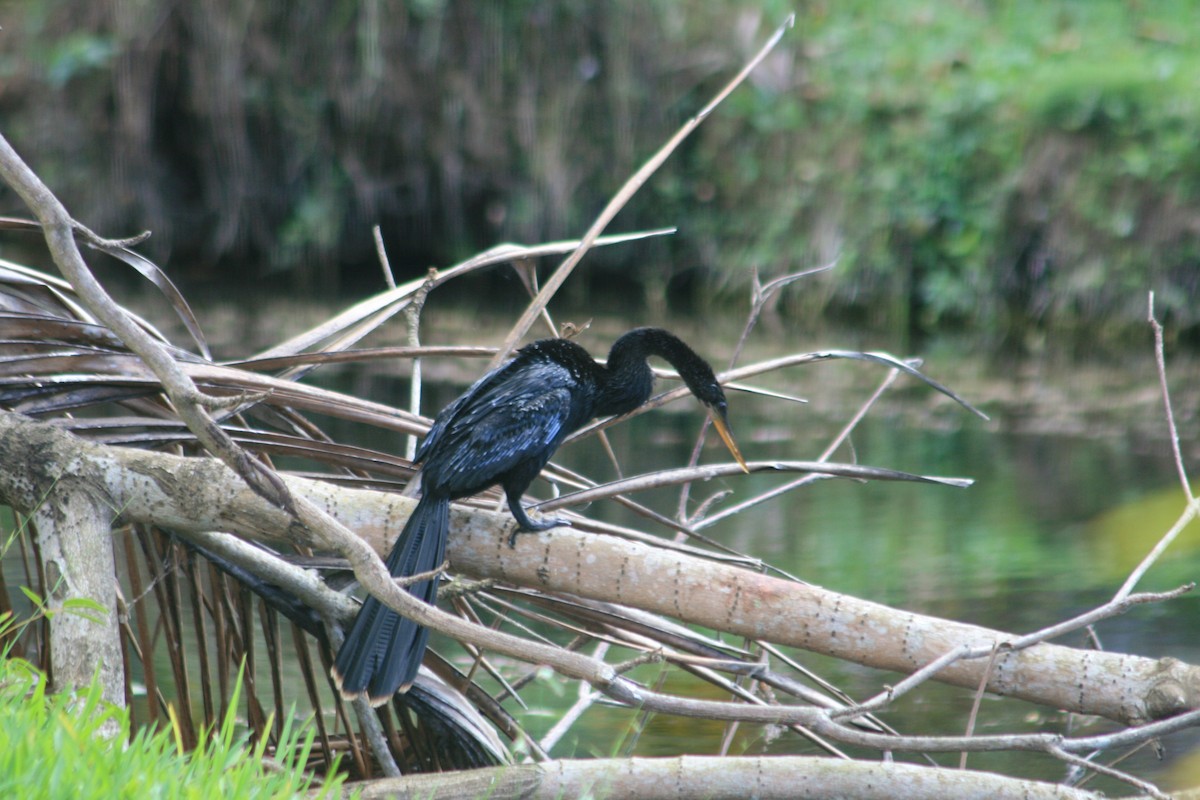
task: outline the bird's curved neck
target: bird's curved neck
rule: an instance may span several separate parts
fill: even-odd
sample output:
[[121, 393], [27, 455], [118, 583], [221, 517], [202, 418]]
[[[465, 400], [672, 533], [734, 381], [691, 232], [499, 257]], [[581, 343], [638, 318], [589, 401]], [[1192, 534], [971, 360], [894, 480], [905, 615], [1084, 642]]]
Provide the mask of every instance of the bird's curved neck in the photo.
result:
[[653, 387], [654, 376], [647, 362], [649, 356], [658, 356], [667, 361], [682, 375], [687, 375], [689, 365], [700, 359], [686, 344], [669, 332], [655, 328], [637, 328], [623, 335], [613, 345], [609, 354], [600, 393], [597, 411], [598, 415], [620, 415], [636, 409], [648, 400]]

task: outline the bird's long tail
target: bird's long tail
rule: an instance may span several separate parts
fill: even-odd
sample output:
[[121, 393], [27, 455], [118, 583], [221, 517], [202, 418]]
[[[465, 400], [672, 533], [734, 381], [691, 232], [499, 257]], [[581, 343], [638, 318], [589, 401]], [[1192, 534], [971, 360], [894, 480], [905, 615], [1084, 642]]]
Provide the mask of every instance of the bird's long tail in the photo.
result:
[[[365, 696], [372, 705], [383, 704], [397, 692], [406, 690], [416, 676], [426, 645], [429, 630], [387, 608], [373, 596], [368, 596], [348, 632], [331, 669], [331, 674], [342, 696], [347, 700]], [[404, 577], [435, 570], [443, 563], [449, 523], [449, 499], [425, 496], [421, 499], [388, 557], [386, 562], [392, 577]], [[416, 582], [406, 588], [409, 593], [430, 605], [435, 602], [438, 578]]]

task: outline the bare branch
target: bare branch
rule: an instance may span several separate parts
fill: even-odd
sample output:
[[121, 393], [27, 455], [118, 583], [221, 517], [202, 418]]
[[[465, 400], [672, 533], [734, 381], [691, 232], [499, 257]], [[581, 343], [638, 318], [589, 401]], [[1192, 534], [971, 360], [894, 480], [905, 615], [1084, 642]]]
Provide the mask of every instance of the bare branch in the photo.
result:
[[828, 462], [792, 461], [774, 461], [770, 462], [750, 462], [745, 469], [734, 463], [665, 470], [615, 481], [591, 488], [578, 490], [538, 504], [537, 508], [544, 511], [590, 503], [600, 499], [662, 487], [758, 472], [809, 472], [861, 480], [884, 480], [929, 483], [961, 488], [969, 487], [974, 481], [968, 478], [925, 476], [882, 468], [851, 464], [840, 464]]
[[1154, 314], [1154, 294], [1150, 291], [1148, 302], [1148, 320], [1154, 332], [1155, 342], [1155, 360], [1175, 464], [1187, 504], [1180, 517], [1160, 539], [1146, 556], [1131, 572], [1114, 597], [1115, 601], [1127, 596], [1146, 573], [1187, 526], [1200, 512], [1200, 503], [1192, 491], [1181, 450], [1179, 437], [1169, 392], [1164, 352], [1163, 329]]
[[1154, 333], [1155, 343], [1154, 351], [1165, 415], [1167, 422], [1172, 450], [1183, 492], [1191, 502], [1196, 499], [1192, 491], [1189, 478], [1183, 462], [1179, 436], [1171, 401], [1166, 371], [1163, 328], [1154, 315], [1154, 294], [1151, 290], [1148, 299], [1148, 320]]

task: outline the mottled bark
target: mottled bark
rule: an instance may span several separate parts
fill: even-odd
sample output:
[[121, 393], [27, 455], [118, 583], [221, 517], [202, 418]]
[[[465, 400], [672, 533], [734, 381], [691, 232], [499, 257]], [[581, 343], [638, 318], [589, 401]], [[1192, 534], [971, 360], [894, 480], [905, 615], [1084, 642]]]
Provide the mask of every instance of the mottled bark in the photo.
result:
[[382, 780], [355, 786], [364, 800], [388, 798], [438, 798], [487, 797], [496, 800], [576, 797], [677, 798], [701, 797], [713, 800], [753, 797], [761, 800], [848, 797], [864, 800], [992, 800], [1010, 797], [1028, 800], [1081, 800], [1100, 797], [1090, 791], [983, 772], [945, 769], [912, 764], [852, 761], [806, 756], [760, 757], [684, 757], [666, 758], [561, 760], [541, 764]]
[[53, 691], [64, 691], [88, 686], [95, 677], [100, 681], [103, 699], [118, 705], [125, 705], [123, 667], [116, 610], [117, 586], [110, 521], [114, 515], [103, 493], [97, 492], [91, 480], [76, 474], [70, 461], [42, 460], [38, 447], [30, 447], [24, 460], [9, 459], [11, 450], [4, 448], [6, 470], [15, 467], [37, 478], [31, 503], [23, 503], [19, 509], [32, 515], [45, 575], [45, 611], [50, 615], [49, 636], [49, 658]]

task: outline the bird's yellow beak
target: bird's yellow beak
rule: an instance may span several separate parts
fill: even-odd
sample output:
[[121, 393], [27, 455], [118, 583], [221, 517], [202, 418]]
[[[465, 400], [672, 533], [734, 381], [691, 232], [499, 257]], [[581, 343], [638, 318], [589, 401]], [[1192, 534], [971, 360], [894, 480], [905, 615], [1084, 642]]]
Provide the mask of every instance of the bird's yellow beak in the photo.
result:
[[713, 424], [718, 434], [736, 461], [745, 472], [749, 473], [750, 471], [745, 460], [737, 446], [733, 438], [730, 430], [726, 422], [721, 416], [714, 414], [712, 417]]

